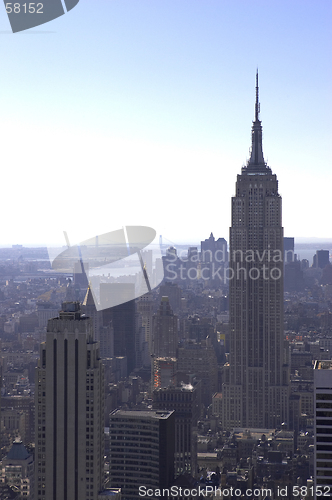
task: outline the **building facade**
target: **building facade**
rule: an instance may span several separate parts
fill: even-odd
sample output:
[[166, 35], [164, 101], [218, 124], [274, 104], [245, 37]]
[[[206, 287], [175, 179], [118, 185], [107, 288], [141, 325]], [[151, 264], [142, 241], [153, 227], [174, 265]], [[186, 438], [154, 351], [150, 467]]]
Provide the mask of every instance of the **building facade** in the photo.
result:
[[175, 416], [175, 453], [174, 458], [175, 478], [181, 474], [188, 473], [195, 476], [197, 468], [197, 424], [200, 414], [200, 386], [201, 382], [195, 382], [192, 384], [186, 384], [182, 383], [176, 386], [161, 387], [153, 391], [153, 408], [160, 411], [165, 410], [170, 411], [174, 410]]
[[127, 363], [128, 375], [136, 368], [136, 354], [135, 350], [136, 344], [136, 301], [131, 298], [135, 296], [135, 285], [132, 283], [100, 283], [100, 295], [105, 304], [110, 303], [116, 303], [115, 297], [120, 303], [117, 305], [107, 308], [102, 311], [102, 324], [105, 326], [112, 325], [113, 329], [113, 334], [114, 356], [127, 356]]
[[216, 355], [210, 338], [208, 338], [199, 343], [189, 342], [178, 348], [178, 362], [177, 367], [179, 373], [194, 376], [196, 379], [201, 380], [201, 402], [207, 408], [212, 402], [212, 395], [217, 391], [218, 385], [218, 367]]
[[315, 462], [314, 471], [314, 490], [317, 498], [322, 497], [332, 498], [332, 360], [326, 361], [316, 361], [314, 367], [314, 387], [315, 409], [315, 418], [314, 422], [315, 434], [315, 439], [314, 443], [315, 449], [315, 454], [314, 458]]
[[283, 234], [281, 197], [278, 191], [278, 180], [264, 161], [262, 146], [262, 127], [259, 119], [258, 74], [256, 74], [256, 94], [255, 117], [252, 129], [252, 145], [250, 159], [237, 178], [235, 195], [232, 199], [232, 225], [230, 229], [229, 281], [230, 291], [230, 359], [224, 370], [225, 380], [223, 387], [223, 421], [226, 427], [275, 428], [288, 421], [289, 371], [285, 363], [283, 333]]
[[140, 498], [139, 491], [139, 486], [144, 486], [148, 489], [163, 488], [170, 486], [174, 478], [174, 412], [164, 411], [152, 411], [139, 410], [129, 411], [116, 409], [110, 415], [110, 487], [115, 488], [121, 488], [122, 500], [136, 500]]
[[175, 385], [176, 378], [177, 364], [177, 358], [161, 357], [156, 357], [152, 356], [151, 371], [151, 378], [152, 376], [151, 384], [152, 390], [160, 388], [168, 387], [171, 385]]
[[36, 442], [35, 467], [36, 500], [97, 500], [99, 492], [103, 489], [104, 470], [104, 374], [103, 367], [99, 354], [99, 344], [93, 340], [92, 320], [81, 315], [79, 302], [64, 302], [58, 318], [49, 319], [45, 343], [41, 344], [39, 365], [36, 369], [36, 390], [35, 395], [36, 417], [35, 442]]
[[178, 317], [174, 315], [170, 305], [168, 297], [163, 296], [158, 311], [153, 317], [152, 322], [153, 339], [152, 348], [152, 353], [157, 357], [176, 357], [178, 342]]

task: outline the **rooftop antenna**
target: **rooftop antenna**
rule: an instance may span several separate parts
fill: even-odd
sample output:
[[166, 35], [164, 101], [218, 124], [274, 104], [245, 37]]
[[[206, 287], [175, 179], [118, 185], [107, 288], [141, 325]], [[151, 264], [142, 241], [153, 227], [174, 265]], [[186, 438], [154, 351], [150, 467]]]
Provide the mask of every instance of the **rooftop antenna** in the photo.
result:
[[255, 111], [255, 121], [259, 121], [260, 104], [259, 103], [259, 94], [258, 77], [258, 69], [257, 67], [256, 76], [256, 94]]

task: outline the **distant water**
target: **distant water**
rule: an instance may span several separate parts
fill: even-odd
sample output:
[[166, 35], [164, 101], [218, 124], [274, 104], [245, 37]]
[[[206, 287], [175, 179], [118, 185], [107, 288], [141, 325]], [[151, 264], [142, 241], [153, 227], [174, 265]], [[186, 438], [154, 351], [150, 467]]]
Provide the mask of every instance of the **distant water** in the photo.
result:
[[121, 276], [125, 276], [134, 275], [142, 271], [142, 268], [139, 266], [135, 266], [120, 268], [107, 268], [105, 265], [105, 269], [101, 272], [100, 268], [89, 270], [89, 276], [98, 276], [107, 278], [108, 276], [117, 278]]
[[307, 259], [312, 266], [313, 261], [313, 257], [316, 253], [317, 250], [329, 250], [330, 254], [330, 260], [332, 263], [332, 240], [326, 241], [318, 241], [320, 240], [315, 241], [301, 242], [297, 243], [295, 238], [295, 248], [294, 252], [299, 260]]

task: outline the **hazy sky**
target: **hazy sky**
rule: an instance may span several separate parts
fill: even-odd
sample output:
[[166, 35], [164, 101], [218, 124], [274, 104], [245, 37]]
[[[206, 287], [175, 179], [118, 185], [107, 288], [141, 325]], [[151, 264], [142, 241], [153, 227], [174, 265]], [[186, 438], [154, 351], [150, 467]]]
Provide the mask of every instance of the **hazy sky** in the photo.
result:
[[264, 156], [279, 180], [279, 190], [283, 200], [283, 222], [286, 236], [331, 238], [332, 192], [331, 90], [332, 4], [330, 0], [112, 0], [81, 0], [77, 7], [57, 20], [25, 32], [12, 34], [4, 7], [0, 5], [1, 77], [0, 81], [1, 175], [2, 234], [0, 244], [38, 244], [65, 243], [62, 232], [66, 229], [71, 244], [126, 225], [148, 225], [168, 240], [195, 242], [214, 234], [228, 239], [231, 199], [234, 194], [236, 176], [248, 158], [254, 109], [256, 67], [259, 67], [261, 113]]

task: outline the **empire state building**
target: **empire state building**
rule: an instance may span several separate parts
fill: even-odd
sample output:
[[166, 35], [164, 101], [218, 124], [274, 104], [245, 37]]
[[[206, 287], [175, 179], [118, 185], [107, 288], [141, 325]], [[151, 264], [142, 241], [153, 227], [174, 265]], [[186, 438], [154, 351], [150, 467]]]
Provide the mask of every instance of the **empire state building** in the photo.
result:
[[283, 334], [283, 246], [282, 201], [278, 191], [278, 180], [264, 160], [262, 145], [262, 127], [259, 117], [260, 105], [259, 103], [258, 71], [256, 81], [255, 120], [252, 127], [252, 143], [250, 159], [237, 178], [235, 195], [232, 199], [232, 221], [230, 231], [229, 279], [230, 289], [230, 352], [229, 361], [224, 368], [223, 401], [223, 424], [226, 429], [237, 427], [266, 428], [276, 428], [288, 419], [289, 369], [286, 363]]

